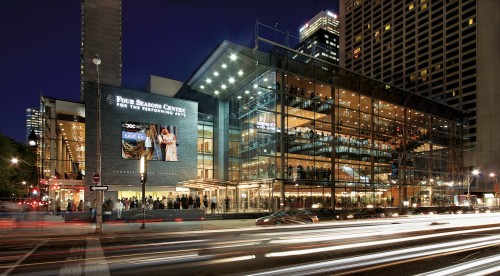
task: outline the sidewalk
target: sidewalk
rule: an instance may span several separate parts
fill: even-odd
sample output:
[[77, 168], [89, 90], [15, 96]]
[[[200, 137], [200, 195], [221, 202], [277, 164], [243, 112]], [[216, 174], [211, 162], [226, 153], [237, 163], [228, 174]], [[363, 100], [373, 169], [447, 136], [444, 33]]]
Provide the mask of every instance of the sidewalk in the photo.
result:
[[[172, 222], [145, 222], [145, 229], [140, 229], [142, 222], [107, 222], [102, 224], [102, 235], [125, 234], [159, 233], [196, 231], [250, 228], [261, 228], [255, 225], [255, 219], [237, 219], [221, 220], [178, 221]], [[1, 238], [18, 237], [45, 237], [54, 236], [58, 237], [65, 236], [94, 235], [96, 224], [87, 222], [65, 223], [63, 216], [47, 215], [37, 216], [24, 219], [26, 220], [16, 222], [14, 227], [1, 227], [0, 232]]]

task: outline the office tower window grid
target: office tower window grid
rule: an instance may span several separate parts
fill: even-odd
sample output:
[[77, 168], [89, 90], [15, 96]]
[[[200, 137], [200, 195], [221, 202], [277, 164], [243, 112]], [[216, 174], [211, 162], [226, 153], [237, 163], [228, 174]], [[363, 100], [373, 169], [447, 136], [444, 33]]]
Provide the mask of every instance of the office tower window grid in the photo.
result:
[[395, 86], [464, 110], [467, 120], [468, 129], [464, 136], [466, 150], [474, 150], [476, 141], [476, 102], [477, 80], [476, 25], [476, 0], [430, 1], [431, 0], [381, 1], [341, 0], [341, 13], [345, 19], [345, 43], [345, 67]]

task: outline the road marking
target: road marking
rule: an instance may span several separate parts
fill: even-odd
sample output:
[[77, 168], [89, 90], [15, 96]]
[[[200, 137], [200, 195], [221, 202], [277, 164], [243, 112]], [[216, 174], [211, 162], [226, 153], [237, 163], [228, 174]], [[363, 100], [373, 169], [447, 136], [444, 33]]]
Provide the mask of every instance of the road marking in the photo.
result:
[[[85, 249], [83, 245], [81, 245], [77, 247], [72, 247], [68, 253], [69, 254], [71, 255], [66, 258], [66, 261], [70, 263], [69, 265], [66, 265], [60, 268], [59, 272], [59, 276], [73, 275], [77, 276], [78, 275], [82, 275], [83, 269], [82, 264], [78, 261], [82, 258], [81, 254], [78, 253], [83, 252], [84, 248]], [[75, 253], [77, 254], [75, 257]]]
[[2, 276], [6, 276], [11, 272], [20, 264], [27, 258], [31, 255], [40, 247], [48, 241], [50, 240], [48, 239], [39, 244], [35, 247], [29, 252], [26, 254], [13, 265], [6, 271], [2, 274]]
[[85, 275], [89, 275], [108, 276], [110, 275], [109, 271], [109, 267], [107, 262], [102, 248], [98, 238], [86, 238], [87, 242], [85, 264]]

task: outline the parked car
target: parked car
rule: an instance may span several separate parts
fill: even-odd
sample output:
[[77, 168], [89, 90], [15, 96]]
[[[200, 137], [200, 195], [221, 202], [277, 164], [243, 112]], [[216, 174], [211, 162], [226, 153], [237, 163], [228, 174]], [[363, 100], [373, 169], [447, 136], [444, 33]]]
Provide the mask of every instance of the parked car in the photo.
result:
[[353, 214], [353, 218], [357, 219], [372, 218], [383, 218], [387, 217], [387, 216], [384, 209], [382, 208], [377, 208], [379, 207], [375, 208], [364, 208], [357, 212]]
[[299, 210], [279, 211], [267, 216], [256, 219], [256, 226], [269, 225], [295, 224], [303, 224], [314, 223], [318, 222], [318, 218], [315, 214], [308, 210], [300, 209]]

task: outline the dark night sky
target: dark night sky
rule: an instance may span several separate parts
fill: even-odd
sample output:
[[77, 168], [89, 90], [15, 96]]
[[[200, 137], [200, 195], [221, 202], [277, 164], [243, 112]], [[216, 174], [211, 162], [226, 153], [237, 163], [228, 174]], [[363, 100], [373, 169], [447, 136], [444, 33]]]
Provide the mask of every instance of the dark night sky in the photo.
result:
[[[254, 27], [257, 20], [272, 27], [277, 23], [279, 29], [298, 36], [298, 29], [320, 11], [328, 9], [338, 13], [338, 0], [254, 0], [250, 1], [228, 0], [195, 1], [191, 0], [123, 0], [123, 86], [132, 89], [143, 89], [150, 74], [183, 81], [187, 81], [192, 74], [222, 41], [226, 40], [252, 47], [254, 46]], [[39, 95], [73, 101], [79, 101], [80, 0], [0, 0], [0, 89], [2, 97], [0, 101], [0, 133], [22, 142], [25, 138], [25, 110], [29, 107], [39, 108]]]

